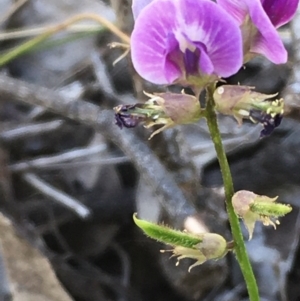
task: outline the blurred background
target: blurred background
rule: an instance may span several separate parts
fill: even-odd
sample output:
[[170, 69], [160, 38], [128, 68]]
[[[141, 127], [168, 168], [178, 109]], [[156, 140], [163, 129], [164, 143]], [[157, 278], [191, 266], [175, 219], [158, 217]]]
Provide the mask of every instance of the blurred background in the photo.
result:
[[[116, 25], [121, 31], [129, 36], [133, 26], [130, 0], [103, 1], [99, 0], [0, 0], [0, 269], [0, 301], [178, 301], [234, 301], [247, 300], [247, 292], [233, 253], [218, 261], [210, 261], [187, 272], [192, 260], [185, 259], [175, 266], [176, 259], [158, 251], [169, 248], [148, 238], [133, 224], [132, 216], [135, 211], [140, 218], [195, 232], [211, 231], [223, 235], [227, 240], [231, 239], [224, 203], [224, 195], [219, 167], [205, 122], [170, 129], [148, 141], [151, 131], [140, 127], [133, 129], [119, 129], [114, 123], [113, 107], [119, 104], [131, 104], [145, 101], [144, 91], [157, 92], [163, 89], [144, 82], [131, 67], [130, 55], [113, 64], [125, 51], [126, 47], [108, 47], [109, 43], [124, 42], [97, 21], [95, 16], [100, 16]], [[253, 239], [246, 243], [263, 301], [300, 301], [300, 252], [299, 245], [300, 223], [299, 213], [300, 199], [300, 121], [299, 76], [300, 46], [298, 36], [300, 22], [298, 14], [292, 22], [279, 32], [291, 56], [287, 65], [275, 66], [263, 58], [257, 58], [249, 63], [234, 77], [227, 79], [227, 83], [255, 86], [260, 93], [278, 93], [286, 99], [286, 114], [281, 126], [269, 137], [259, 140], [260, 126], [245, 122], [240, 128], [231, 117], [218, 116], [232, 171], [236, 190], [245, 189], [272, 197], [279, 195], [279, 201], [291, 204], [294, 210], [282, 219], [277, 230], [257, 224]], [[78, 22], [69, 22], [75, 15]], [[170, 87], [176, 92], [181, 87]], [[245, 241], [249, 237], [245, 230]]]

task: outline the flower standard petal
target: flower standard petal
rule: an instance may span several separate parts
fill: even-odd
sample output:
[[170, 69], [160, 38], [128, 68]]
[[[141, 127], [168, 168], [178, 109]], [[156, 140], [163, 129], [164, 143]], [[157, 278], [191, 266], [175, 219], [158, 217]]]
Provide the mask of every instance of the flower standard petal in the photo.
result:
[[299, 2], [299, 0], [262, 0], [262, 5], [266, 13], [270, 19], [275, 28], [279, 28], [281, 26], [287, 23], [292, 19], [296, 12]]
[[[200, 69], [203, 65], [204, 69], [210, 70], [212, 68], [208, 65], [212, 64], [214, 69], [214, 73], [222, 77], [227, 77], [236, 73], [242, 65], [242, 44], [241, 33], [235, 20], [224, 10], [214, 2], [205, 0], [200, 1], [190, 0], [179, 1], [179, 8], [180, 16], [179, 20], [181, 29], [187, 37], [200, 51]], [[201, 63], [201, 53], [204, 57]]]
[[243, 22], [247, 14], [248, 10], [247, 6], [246, 5], [243, 0], [217, 0], [217, 3], [228, 13], [233, 17], [235, 18], [239, 25], [241, 25]]
[[242, 42], [240, 30], [235, 20], [230, 16], [220, 7], [212, 1], [206, 0], [157, 0], [152, 2], [143, 9], [136, 21], [135, 27], [131, 36], [132, 56], [133, 65], [139, 74], [147, 80], [157, 84], [170, 84], [177, 80], [188, 80], [189, 75], [195, 76], [208, 75], [227, 77], [237, 72], [242, 65]]

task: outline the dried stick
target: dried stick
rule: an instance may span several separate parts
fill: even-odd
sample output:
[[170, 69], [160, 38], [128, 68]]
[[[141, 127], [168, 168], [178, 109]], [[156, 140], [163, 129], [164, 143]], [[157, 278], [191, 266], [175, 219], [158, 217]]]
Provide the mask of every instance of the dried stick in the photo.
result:
[[39, 158], [16, 163], [10, 166], [10, 170], [15, 172], [18, 171], [23, 171], [32, 168], [41, 168], [68, 161], [93, 155], [102, 153], [106, 148], [106, 145], [102, 144], [103, 145], [99, 145], [87, 148], [79, 148], [56, 155], [44, 157]]
[[57, 202], [62, 205], [70, 209], [74, 212], [80, 217], [84, 219], [89, 217], [91, 214], [91, 212], [89, 208], [82, 204], [77, 200], [62, 192], [52, 186], [41, 179], [36, 175], [28, 172], [23, 175], [24, 180], [33, 187], [35, 188], [41, 193]]
[[[27, 161], [23, 161], [13, 164], [9, 165], [8, 167], [11, 172], [22, 172], [35, 169], [42, 170], [40, 169], [47, 170], [68, 169], [76, 167], [86, 167], [92, 165], [92, 166], [109, 165], [114, 165], [129, 162], [129, 160], [126, 156], [123, 156], [119, 157], [114, 157], [102, 159], [88, 160], [78, 161], [74, 162], [58, 163], [53, 163], [49, 165], [46, 162], [45, 165], [43, 161], [41, 165], [40, 162], [36, 162], [35, 159]], [[43, 159], [47, 160], [47, 156]], [[37, 159], [38, 160], [41, 158]]]
[[132, 161], [141, 174], [150, 184], [157, 193], [163, 196], [162, 206], [167, 210], [169, 217], [181, 223], [187, 214], [193, 214], [195, 211], [194, 207], [188, 202], [171, 175], [152, 152], [145, 142], [135, 135], [133, 131], [127, 130], [120, 131], [113, 123], [114, 117], [112, 111], [102, 110], [100, 107], [82, 100], [74, 100], [64, 97], [59, 93], [46, 88], [41, 87], [11, 78], [5, 75], [0, 75], [0, 94], [32, 105], [42, 106], [56, 113], [90, 126], [99, 131], [107, 138], [119, 146]]
[[0, 23], [4, 23], [6, 21], [20, 8], [25, 4], [27, 4], [25, 3], [29, 1], [27, 0], [19, 0], [11, 6], [9, 10], [2, 15], [0, 17]]
[[52, 132], [56, 130], [62, 126], [63, 122], [60, 120], [54, 120], [52, 121], [40, 123], [20, 125], [17, 127], [13, 129], [5, 130], [4, 131], [0, 133], [0, 139], [5, 141], [7, 142], [12, 141], [17, 139], [21, 139], [28, 138], [33, 136], [47, 133]]

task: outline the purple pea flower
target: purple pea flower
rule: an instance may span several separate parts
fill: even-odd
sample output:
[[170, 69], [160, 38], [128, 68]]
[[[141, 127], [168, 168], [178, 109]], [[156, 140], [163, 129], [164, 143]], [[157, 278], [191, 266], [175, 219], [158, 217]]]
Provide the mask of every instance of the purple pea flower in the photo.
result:
[[299, 1], [300, 0], [217, 0], [218, 4], [222, 7], [236, 19], [240, 25], [242, 30], [244, 43], [244, 53], [245, 51], [244, 63], [252, 57], [254, 53], [263, 55], [276, 64], [286, 63], [287, 59], [287, 52], [278, 34], [276, 29], [290, 21], [293, 17], [296, 11]]
[[156, 84], [170, 84], [176, 82], [183, 84], [193, 84], [203, 86], [218, 77], [227, 77], [236, 73], [242, 65], [243, 57], [241, 32], [237, 23], [225, 10], [212, 1], [206, 0], [160, 0], [148, 1], [142, 0], [139, 4], [136, 0], [133, 4], [133, 11], [136, 18], [135, 26], [131, 36], [132, 62], [137, 72], [145, 79]]

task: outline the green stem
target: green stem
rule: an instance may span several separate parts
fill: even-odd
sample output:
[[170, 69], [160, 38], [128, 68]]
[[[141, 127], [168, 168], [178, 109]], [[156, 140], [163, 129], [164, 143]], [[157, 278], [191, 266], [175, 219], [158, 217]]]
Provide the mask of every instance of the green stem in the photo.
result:
[[30, 40], [18, 46], [4, 54], [0, 56], [0, 67], [8, 63], [12, 60], [23, 54], [25, 54], [35, 47], [37, 45], [41, 43], [47, 39], [52, 35], [53, 35], [53, 32], [48, 32], [50, 33], [45, 33]]
[[226, 154], [223, 146], [216, 115], [214, 108], [214, 102], [213, 98], [214, 86], [210, 86], [207, 90], [207, 102], [206, 113], [207, 123], [217, 155], [222, 175], [224, 185], [226, 201], [226, 207], [229, 219], [232, 234], [234, 241], [234, 250], [247, 286], [249, 297], [251, 301], [259, 301], [260, 299], [256, 281], [248, 256], [242, 234], [238, 217], [235, 213], [232, 203], [232, 197], [234, 193], [234, 190], [232, 178]]

